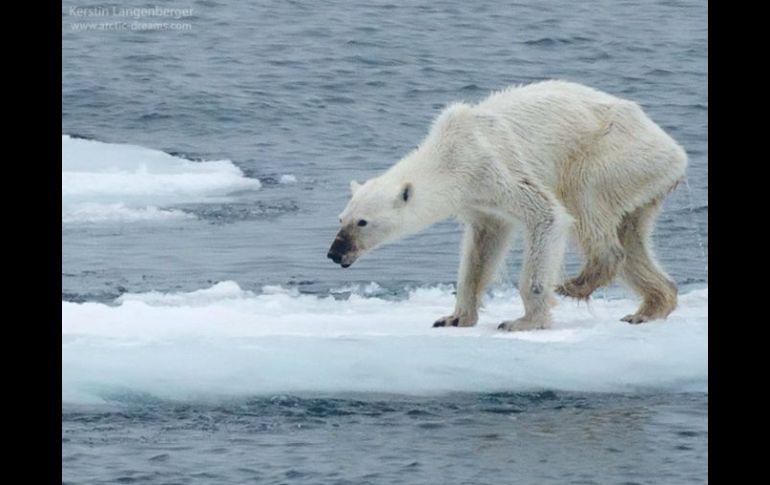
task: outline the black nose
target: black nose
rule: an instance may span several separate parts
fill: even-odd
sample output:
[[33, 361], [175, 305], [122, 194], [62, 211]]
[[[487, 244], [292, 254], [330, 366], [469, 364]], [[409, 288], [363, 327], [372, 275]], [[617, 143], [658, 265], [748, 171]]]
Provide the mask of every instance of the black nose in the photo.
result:
[[326, 256], [337, 264], [341, 264], [343, 256], [349, 253], [352, 248], [352, 242], [347, 232], [343, 229], [341, 229], [335, 238]]

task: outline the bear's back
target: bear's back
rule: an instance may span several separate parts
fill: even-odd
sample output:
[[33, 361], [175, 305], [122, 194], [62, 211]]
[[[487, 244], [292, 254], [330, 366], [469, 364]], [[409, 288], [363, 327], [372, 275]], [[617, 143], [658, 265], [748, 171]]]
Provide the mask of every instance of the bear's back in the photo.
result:
[[536, 109], [571, 109], [590, 108], [594, 106], [609, 106], [631, 102], [590, 87], [573, 82], [557, 80], [549, 80], [521, 86], [513, 86], [494, 93], [476, 105], [479, 110], [501, 114], [516, 111]]
[[[522, 155], [535, 159], [545, 158], [558, 163], [577, 151], [583, 151], [598, 137], [604, 137], [609, 133], [608, 128], [614, 123], [628, 127], [638, 136], [659, 130], [636, 103], [614, 96], [584, 85], [565, 81], [551, 80], [518, 87], [511, 87], [493, 94], [473, 107], [476, 114], [499, 120], [516, 139], [508, 142], [516, 145]], [[616, 129], [605, 140], [611, 142], [622, 133]]]

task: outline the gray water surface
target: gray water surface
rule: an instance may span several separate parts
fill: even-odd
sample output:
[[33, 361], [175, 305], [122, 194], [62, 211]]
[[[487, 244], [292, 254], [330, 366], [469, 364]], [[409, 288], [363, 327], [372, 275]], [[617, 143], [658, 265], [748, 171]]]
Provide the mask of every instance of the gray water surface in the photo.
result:
[[278, 396], [243, 401], [195, 405], [157, 401], [122, 403], [108, 410], [76, 409], [64, 411], [62, 428], [64, 483], [206, 483], [229, 484], [249, 483], [350, 484], [492, 484], [509, 483], [536, 484], [682, 484], [706, 482], [707, 442], [707, 396], [702, 394], [650, 395], [544, 393], [461, 394], [422, 399], [393, 396], [294, 397]]
[[[395, 293], [405, 286], [455, 282], [461, 227], [449, 220], [403, 242], [378, 250], [344, 272], [324, 258], [338, 226], [337, 215], [347, 203], [350, 179], [365, 180], [382, 172], [418, 144], [443, 106], [456, 100], [476, 101], [505, 86], [552, 78], [581, 82], [637, 102], [689, 152], [688, 183], [668, 198], [655, 237], [660, 260], [680, 284], [705, 283], [708, 227], [707, 180], [707, 7], [701, 2], [444, 2], [419, 5], [415, 2], [232, 2], [194, 1], [189, 31], [125, 32], [74, 32], [68, 2], [64, 2], [62, 22], [63, 66], [62, 132], [114, 143], [129, 143], [203, 160], [229, 159], [265, 185], [259, 193], [228, 204], [181, 207], [199, 218], [158, 226], [139, 223], [63, 226], [63, 298], [70, 300], [110, 300], [123, 292], [194, 290], [222, 280], [235, 280], [244, 288], [258, 290], [264, 284], [299, 285], [304, 292], [324, 293], [343, 284], [377, 282]], [[521, 252], [516, 248], [509, 259], [510, 280], [516, 282]], [[299, 183], [290, 185], [276, 183], [281, 174], [295, 174]], [[576, 272], [579, 260], [572, 257], [567, 270]]]

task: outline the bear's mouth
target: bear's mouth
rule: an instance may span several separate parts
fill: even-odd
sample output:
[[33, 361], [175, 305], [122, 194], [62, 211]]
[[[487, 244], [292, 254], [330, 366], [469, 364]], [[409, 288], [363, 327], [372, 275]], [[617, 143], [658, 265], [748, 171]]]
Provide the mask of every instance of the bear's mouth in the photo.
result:
[[332, 260], [335, 264], [339, 264], [341, 267], [346, 268], [352, 265], [355, 260], [357, 259], [355, 254], [351, 253], [340, 254], [332, 251], [330, 251], [327, 255], [328, 258]]
[[338, 264], [343, 268], [347, 268], [351, 266], [357, 259], [358, 254], [351, 252], [341, 255], [330, 251], [327, 257], [330, 259], [336, 264]]
[[343, 268], [347, 268], [351, 266], [357, 259], [358, 254], [351, 252], [342, 256], [340, 261], [339, 262], [340, 266]]

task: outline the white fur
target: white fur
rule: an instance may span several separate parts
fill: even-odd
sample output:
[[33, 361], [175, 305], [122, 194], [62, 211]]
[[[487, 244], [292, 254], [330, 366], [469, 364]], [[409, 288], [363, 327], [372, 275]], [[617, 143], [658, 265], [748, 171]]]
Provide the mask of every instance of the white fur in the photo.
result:
[[[550, 307], [554, 302], [553, 291], [557, 284], [567, 235], [571, 227], [587, 258], [582, 274], [558, 287], [560, 293], [584, 299], [597, 287], [608, 283], [619, 271], [645, 301], [633, 320], [643, 321], [666, 316], [676, 304], [676, 287], [657, 265], [647, 242], [659, 202], [684, 176], [687, 155], [679, 145], [643, 113], [639, 105], [581, 85], [560, 81], [548, 81], [499, 91], [476, 105], [455, 103], [440, 113], [423, 142], [385, 173], [362, 184], [351, 183], [352, 198], [339, 219], [357, 248], [349, 262], [375, 247], [419, 231], [443, 219], [455, 217], [466, 225], [458, 282], [457, 305], [453, 314], [438, 321], [437, 325], [473, 325], [477, 322], [480, 296], [503, 261], [512, 229], [517, 225], [525, 229], [525, 257], [519, 288], [526, 308], [524, 317], [504, 323], [501, 327], [512, 331], [550, 326]], [[407, 185], [411, 188], [407, 202], [401, 197]], [[365, 219], [365, 227], [356, 225]]]

